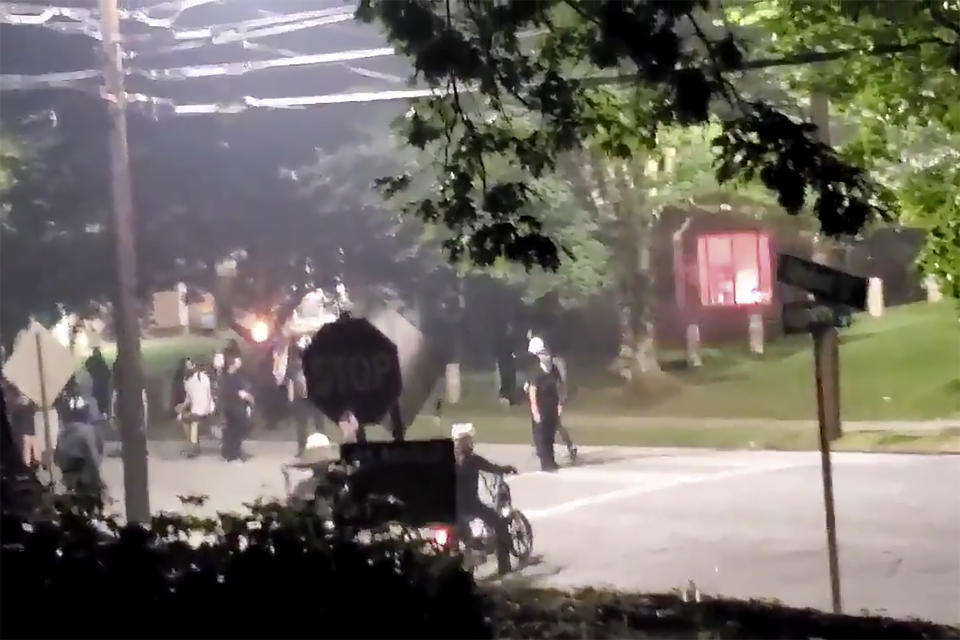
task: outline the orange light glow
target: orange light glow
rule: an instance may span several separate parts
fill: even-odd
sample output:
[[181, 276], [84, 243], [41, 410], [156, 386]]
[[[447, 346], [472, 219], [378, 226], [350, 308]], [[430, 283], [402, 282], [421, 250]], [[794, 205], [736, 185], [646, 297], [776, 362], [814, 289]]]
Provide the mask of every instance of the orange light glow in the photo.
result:
[[266, 322], [262, 320], [257, 320], [253, 325], [251, 329], [251, 338], [258, 343], [263, 343], [270, 337], [270, 329]]

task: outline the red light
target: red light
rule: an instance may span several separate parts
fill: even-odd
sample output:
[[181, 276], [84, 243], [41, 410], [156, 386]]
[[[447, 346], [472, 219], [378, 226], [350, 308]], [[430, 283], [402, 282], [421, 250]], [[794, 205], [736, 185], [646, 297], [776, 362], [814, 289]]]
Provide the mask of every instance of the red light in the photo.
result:
[[442, 547], [446, 547], [449, 541], [450, 536], [448, 529], [444, 528], [435, 528], [433, 531], [433, 536], [435, 541], [438, 545]]

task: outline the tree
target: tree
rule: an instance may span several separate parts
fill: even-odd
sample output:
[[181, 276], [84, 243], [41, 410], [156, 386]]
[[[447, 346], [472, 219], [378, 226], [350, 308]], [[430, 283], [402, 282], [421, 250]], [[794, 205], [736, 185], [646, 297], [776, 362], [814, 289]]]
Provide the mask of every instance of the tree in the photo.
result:
[[927, 241], [918, 263], [924, 271], [935, 276], [953, 297], [960, 293], [960, 202], [957, 195], [960, 130], [960, 4], [954, 0], [910, 3], [868, 2], [830, 3], [795, 0], [788, 2], [761, 2], [730, 12], [730, 18], [769, 35], [754, 42], [763, 55], [785, 55], [801, 47], [813, 50], [865, 48], [873, 43], [885, 43], [862, 55], [824, 60], [821, 64], [798, 66], [782, 75], [791, 90], [798, 92], [819, 91], [839, 110], [838, 119], [854, 124], [854, 132], [841, 142], [841, 153], [870, 170], [873, 176], [896, 196], [900, 221], [927, 229]]
[[[891, 199], [862, 170], [816, 139], [816, 126], [793, 118], [743, 86], [740, 78], [752, 70], [807, 65], [833, 60], [889, 60], [935, 49], [939, 62], [926, 72], [944, 79], [951, 71], [958, 36], [929, 1], [918, 9], [932, 30], [916, 40], [888, 41], [886, 33], [861, 27], [854, 47], [843, 43], [825, 51], [794, 50], [777, 58], [750, 58], [734, 24], [714, 36], [707, 0], [577, 2], [573, 0], [495, 2], [483, 0], [422, 2], [414, 0], [365, 0], [357, 13], [361, 19], [381, 22], [397, 47], [412, 58], [418, 74], [439, 93], [416, 103], [404, 134], [410, 144], [421, 148], [434, 141], [443, 141], [446, 150], [438, 195], [421, 199], [408, 212], [428, 221], [443, 220], [457, 238], [446, 247], [454, 259], [464, 255], [484, 265], [501, 258], [555, 269], [560, 262], [561, 249], [543, 230], [543, 220], [519, 214], [525, 204], [539, 196], [530, 181], [556, 167], [559, 156], [588, 142], [609, 156], [630, 157], [643, 147], [654, 148], [658, 131], [666, 125], [701, 125], [716, 119], [722, 131], [714, 140], [718, 181], [758, 177], [788, 212], [800, 212], [812, 193], [812, 211], [827, 234], [856, 233], [868, 220], [891, 216]], [[488, 156], [507, 156], [524, 174], [515, 180], [489, 180], [486, 171]], [[532, 131], [518, 130], [504, 110], [521, 105], [538, 123]], [[598, 84], [616, 81], [631, 83], [630, 90], [616, 92]], [[395, 176], [386, 183], [395, 191], [408, 185], [406, 176]], [[861, 6], [878, 7], [879, 2], [842, 2], [844, 12]], [[504, 117], [484, 117], [492, 111]]]
[[[389, 283], [397, 273], [394, 249], [382, 243], [384, 228], [371, 235], [374, 221], [338, 195], [335, 183], [317, 182], [307, 185], [284, 166], [298, 166], [316, 152], [313, 140], [287, 145], [288, 137], [305, 138], [296, 125], [278, 127], [258, 120], [263, 115], [216, 121], [181, 119], [156, 123], [132, 113], [130, 141], [138, 226], [141, 284], [144, 303], [150, 292], [179, 282], [216, 292], [216, 265], [229, 255], [239, 256], [227, 313], [234, 307], [273, 316], [280, 325], [305, 292], [317, 286], [331, 286], [343, 268], [339, 249], [343, 247], [354, 276]], [[43, 98], [57, 116], [44, 131], [30, 130], [32, 151], [14, 166], [15, 183], [2, 194], [5, 208], [2, 240], [3, 303], [0, 308], [3, 331], [15, 333], [32, 313], [55, 312], [60, 305], [83, 312], [90, 303], [107, 303], [113, 294], [112, 257], [109, 240], [109, 204], [103, 108], [81, 94], [63, 93]], [[4, 124], [14, 132], [24, 118], [36, 112], [34, 101], [24, 104], [4, 100]], [[311, 128], [331, 127], [337, 115], [313, 113]], [[339, 128], [328, 144], [339, 145], [345, 136]], [[269, 135], [273, 144], [264, 144], [261, 131]]]

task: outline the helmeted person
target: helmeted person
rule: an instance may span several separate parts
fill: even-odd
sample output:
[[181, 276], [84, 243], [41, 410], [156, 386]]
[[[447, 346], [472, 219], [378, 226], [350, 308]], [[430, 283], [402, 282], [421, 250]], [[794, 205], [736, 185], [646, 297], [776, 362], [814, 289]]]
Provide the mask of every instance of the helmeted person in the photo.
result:
[[456, 467], [458, 528], [464, 529], [472, 518], [480, 518], [488, 529], [496, 534], [498, 571], [501, 575], [510, 571], [510, 537], [507, 524], [494, 509], [482, 503], [478, 493], [479, 472], [495, 474], [516, 474], [516, 467], [497, 465], [474, 452], [474, 441], [475, 431], [472, 423], [459, 423], [452, 426], [451, 433], [454, 444]]
[[[290, 498], [302, 502], [312, 502], [316, 497], [318, 488], [328, 484], [326, 472], [330, 465], [338, 461], [338, 455], [337, 446], [333, 444], [324, 433], [314, 433], [307, 437], [304, 449], [298, 456], [294, 463], [285, 465], [284, 474], [288, 473], [287, 469], [297, 469], [311, 472], [310, 476], [302, 479], [294, 486], [290, 488]], [[332, 516], [331, 504], [317, 504], [318, 512], [321, 516], [328, 517]]]
[[[555, 471], [558, 467], [554, 457], [553, 447], [558, 431], [561, 427], [560, 418], [566, 393], [565, 382], [561, 371], [541, 338], [534, 336], [529, 340], [528, 351], [535, 359], [528, 374], [526, 388], [532, 420], [534, 445], [543, 471]], [[572, 458], [576, 456], [576, 450], [573, 446], [568, 434], [564, 433], [564, 437]]]

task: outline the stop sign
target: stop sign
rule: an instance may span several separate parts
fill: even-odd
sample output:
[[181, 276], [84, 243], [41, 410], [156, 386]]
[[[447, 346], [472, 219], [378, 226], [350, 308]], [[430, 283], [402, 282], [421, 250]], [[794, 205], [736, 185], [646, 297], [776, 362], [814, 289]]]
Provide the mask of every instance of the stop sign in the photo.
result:
[[339, 422], [345, 411], [351, 411], [361, 425], [376, 423], [382, 420], [399, 396], [402, 388], [399, 360], [396, 345], [366, 319], [341, 316], [337, 321], [323, 325], [304, 352], [303, 367], [310, 399], [332, 420]]

